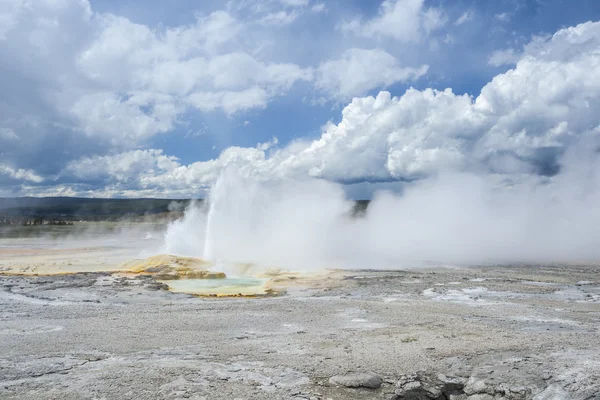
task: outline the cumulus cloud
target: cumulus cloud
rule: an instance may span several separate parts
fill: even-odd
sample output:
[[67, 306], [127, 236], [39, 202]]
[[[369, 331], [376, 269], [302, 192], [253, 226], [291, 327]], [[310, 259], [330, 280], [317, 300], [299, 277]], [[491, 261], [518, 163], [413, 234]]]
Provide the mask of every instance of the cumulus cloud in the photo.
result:
[[239, 38], [245, 24], [223, 10], [199, 17], [190, 25], [152, 28], [115, 15], [94, 13], [88, 1], [42, 2], [25, 3], [19, 0], [7, 0], [1, 11], [0, 51], [2, 80], [13, 82], [3, 86], [10, 89], [12, 84], [36, 84], [31, 88], [37, 96], [33, 103], [22, 97], [31, 91], [4, 90], [1, 96], [6, 105], [0, 108], [0, 125], [20, 114], [23, 118], [9, 126], [14, 130], [23, 130], [24, 121], [40, 117], [49, 132], [57, 123], [65, 129], [114, 146], [133, 146], [157, 134], [172, 131], [183, 113], [196, 107], [199, 111], [222, 110], [230, 114], [254, 108], [262, 108], [273, 98], [284, 94], [298, 81], [312, 80], [311, 70], [293, 64], [262, 61]]
[[345, 32], [352, 33], [359, 36], [378, 38], [376, 37], [391, 38], [403, 42], [418, 42], [425, 36], [431, 32], [440, 28], [448, 21], [440, 9], [424, 7], [424, 0], [385, 0], [381, 5], [378, 15], [371, 19], [365, 20], [358, 18], [346, 22], [340, 25], [340, 29]]
[[501, 13], [495, 14], [495, 19], [502, 22], [506, 22], [510, 21], [511, 17], [511, 14], [506, 12]]
[[10, 128], [0, 128], [0, 141], [4, 140], [7, 141], [11, 141], [18, 140], [19, 138], [17, 134]]
[[[40, 174], [55, 174], [64, 164], [63, 159], [124, 151], [146, 145], [154, 136], [173, 132], [193, 113], [223, 112], [230, 117], [255, 109], [264, 109], [276, 98], [285, 95], [303, 81], [317, 86], [324, 98], [342, 101], [380, 87], [417, 78], [425, 73], [425, 67], [405, 67], [391, 55], [380, 49], [348, 49], [338, 59], [329, 53], [314, 61], [313, 66], [283, 61], [281, 56], [268, 52], [273, 31], [269, 27], [287, 25], [300, 16], [327, 11], [324, 3], [305, 0], [275, 0], [236, 3], [254, 11], [242, 18], [232, 2], [223, 10], [197, 15], [191, 23], [177, 26], [149, 26], [112, 13], [96, 13], [88, 0], [27, 2], [23, 0], [5, 0], [0, 8], [0, 105], [0, 140], [5, 147], [3, 155], [15, 166], [31, 168], [46, 151], [61, 151], [63, 156], [44, 163]], [[425, 30], [435, 27], [439, 16], [434, 9], [423, 10], [420, 23]], [[391, 7], [386, 2], [382, 9]]]
[[471, 10], [467, 11], [466, 11], [455, 21], [455, 25], [459, 26], [472, 20], [474, 16], [474, 12]]
[[[312, 5], [310, 0], [264, 0], [266, 1], [255, 3], [250, 3], [250, 8], [256, 15], [256, 23], [268, 27], [284, 27], [290, 25], [303, 16], [313, 13], [320, 13], [326, 11], [326, 6], [322, 3], [313, 3]], [[238, 8], [244, 8], [246, 4], [242, 3]]]
[[269, 25], [276, 26], [283, 26], [288, 25], [294, 22], [298, 18], [298, 13], [293, 11], [291, 12], [281, 11], [277, 11], [279, 12], [270, 13], [260, 19], [258, 23], [269, 26]]
[[257, 0], [252, 1], [239, 1], [241, 2], [232, 1], [228, 2], [228, 8], [239, 11], [243, 10], [248, 11], [252, 14], [254, 21], [249, 22], [256, 23], [268, 27], [284, 27], [290, 25], [296, 21], [301, 17], [315, 13], [319, 13], [326, 10], [325, 4], [319, 3], [314, 3], [309, 0]]
[[513, 49], [505, 49], [503, 50], [498, 50], [493, 52], [488, 59], [488, 63], [494, 67], [498, 67], [503, 65], [507, 65], [514, 64], [519, 60], [521, 55]]
[[297, 7], [306, 6], [309, 4], [310, 0], [279, 0], [282, 4], [286, 6]]
[[[186, 190], [195, 193], [206, 189], [224, 167], [235, 166], [241, 175], [261, 180], [311, 177], [347, 183], [361, 182], [412, 181], [436, 175], [443, 171], [466, 171], [510, 182], [541, 179], [560, 174], [565, 153], [585, 141], [587, 147], [595, 146], [600, 132], [600, 121], [596, 112], [600, 105], [600, 23], [588, 23], [559, 31], [553, 36], [528, 47], [528, 52], [517, 63], [515, 68], [497, 76], [483, 88], [479, 96], [457, 95], [452, 90], [410, 89], [398, 98], [384, 91], [375, 97], [356, 98], [343, 109], [341, 122], [326, 124], [319, 139], [311, 141], [296, 141], [285, 147], [259, 146], [255, 148], [232, 147], [225, 150], [217, 159], [180, 166], [177, 160], [164, 161], [163, 168], [146, 168], [137, 175], [139, 187], [180, 193]], [[144, 155], [154, 166], [167, 156], [148, 150]], [[75, 163], [94, 164], [99, 161], [83, 159]], [[112, 157], [106, 159], [107, 168], [115, 162]]]
[[3, 3], [0, 9], [0, 40], [6, 40], [6, 36], [7, 32], [13, 28], [17, 21], [18, 16], [22, 11], [26, 4], [24, 0], [17, 1], [12, 1]]
[[[142, 193], [150, 197], [188, 196], [204, 196], [211, 183], [215, 181], [222, 169], [227, 166], [237, 166], [248, 175], [258, 174], [262, 171], [269, 172], [266, 166], [259, 168], [260, 162], [266, 162], [268, 150], [277, 145], [278, 139], [274, 138], [270, 142], [258, 144], [256, 148], [231, 147], [222, 152], [218, 159], [184, 165], [175, 157], [165, 155], [161, 149], [135, 150], [103, 156], [85, 157], [71, 161], [60, 174], [59, 180], [65, 189], [71, 183], [82, 193], [96, 193], [103, 197], [113, 196], [126, 197], [136, 197]], [[98, 191], [93, 190], [98, 185], [102, 188]]]
[[311, 11], [315, 13], [327, 12], [327, 8], [325, 4], [323, 3], [316, 3], [311, 7]]
[[4, 164], [0, 164], [0, 177], [11, 178], [9, 179], [20, 181], [26, 181], [36, 183], [40, 183], [44, 181], [44, 178], [36, 174], [34, 171], [25, 169], [18, 169]]
[[[80, 130], [90, 137], [98, 136], [99, 137], [108, 136], [110, 142], [117, 145], [124, 144], [133, 144], [159, 133], [163, 133], [172, 129], [178, 112], [182, 109], [174, 103], [171, 96], [152, 93], [136, 93], [135, 95], [125, 96], [112, 92], [96, 92], [83, 95], [74, 102], [69, 110], [70, 115], [79, 123]], [[144, 112], [143, 107], [150, 107], [154, 112]]]
[[[425, 0], [384, 0], [373, 18], [356, 18], [337, 25], [341, 46], [324, 45], [319, 54], [302, 63], [293, 51], [275, 46], [274, 32], [283, 32], [290, 16], [307, 17], [326, 10], [324, 3], [306, 0], [270, 0], [242, 2], [252, 13], [242, 16], [230, 2], [224, 10], [197, 15], [187, 24], [176, 26], [151, 26], [109, 13], [97, 14], [87, 0], [29, 2], [22, 0], [5, 0], [0, 10], [0, 140], [4, 180], [25, 182], [23, 190], [32, 195], [44, 191], [92, 194], [100, 186], [106, 195], [181, 194], [203, 193], [224, 166], [236, 164], [242, 173], [262, 179], [309, 176], [348, 183], [365, 182], [410, 181], [437, 174], [441, 170], [466, 170], [508, 177], [552, 176], [561, 170], [560, 157], [583, 136], [595, 136], [600, 122], [593, 112], [598, 106], [598, 62], [600, 30], [595, 22], [564, 29], [549, 37], [537, 37], [521, 49], [510, 49], [491, 54], [490, 65], [514, 65], [513, 69], [492, 79], [476, 98], [449, 90], [411, 89], [396, 97], [384, 91], [375, 96], [361, 97], [392, 85], [417, 80], [427, 72], [426, 58], [411, 57], [410, 49], [427, 39], [451, 38], [444, 9], [429, 7]], [[326, 125], [316, 140], [297, 140], [287, 145], [267, 144], [249, 148], [229, 147], [217, 159], [185, 164], [157, 149], [156, 135], [171, 133], [196, 113], [222, 113], [230, 118], [242, 113], [266, 108], [275, 99], [294, 90], [305, 82], [326, 102], [347, 104], [339, 122]], [[270, 15], [285, 22], [276, 28], [264, 18]], [[52, 181], [55, 189], [43, 186]]]
[[179, 166], [176, 157], [168, 156], [164, 155], [162, 150], [135, 150], [114, 155], [97, 156], [86, 158], [76, 161], [72, 161], [66, 166], [62, 172], [62, 176], [73, 177], [79, 180], [91, 180], [108, 179], [126, 183], [132, 178], [137, 179], [140, 175], [155, 174], [170, 170]]
[[[152, 32], [147, 26], [139, 26], [121, 18], [109, 20], [101, 36], [80, 56], [78, 64], [90, 79], [108, 84], [123, 81], [113, 89], [123, 91], [149, 93], [154, 95], [171, 96], [171, 110], [177, 112], [177, 105], [186, 104], [205, 110], [206, 106], [196, 101], [186, 101], [191, 97], [209, 97], [214, 103], [212, 109], [224, 109], [230, 113], [254, 107], [264, 107], [266, 100], [285, 93], [298, 80], [311, 80], [310, 71], [293, 64], [263, 62], [244, 51], [232, 51], [215, 54], [216, 48], [227, 48], [226, 44], [238, 35], [242, 23], [223, 12], [216, 12], [208, 17], [199, 19], [194, 26], [171, 29], [161, 33]], [[238, 102], [226, 100], [238, 94], [245, 99]], [[248, 91], [261, 92], [261, 96], [248, 96]], [[122, 68], [123, 64], [129, 67], [124, 75]], [[130, 40], [123, 42], [123, 37]]]
[[317, 74], [316, 87], [324, 91], [334, 98], [341, 100], [346, 100], [356, 95], [360, 95], [378, 87], [387, 86], [400, 82], [414, 80], [424, 75], [428, 71], [428, 66], [424, 65], [418, 68], [401, 67], [398, 62], [391, 54], [379, 49], [370, 50], [354, 48], [348, 50], [338, 59], [325, 62], [318, 67]]

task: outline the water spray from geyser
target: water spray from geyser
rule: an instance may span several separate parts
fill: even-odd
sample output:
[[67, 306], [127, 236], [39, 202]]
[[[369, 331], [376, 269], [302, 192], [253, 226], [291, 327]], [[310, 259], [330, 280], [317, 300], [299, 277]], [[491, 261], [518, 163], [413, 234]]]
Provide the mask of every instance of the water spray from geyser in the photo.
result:
[[215, 216], [216, 210], [216, 202], [217, 200], [215, 195], [217, 191], [215, 190], [215, 186], [218, 184], [219, 180], [212, 187], [211, 193], [213, 194], [209, 200], [206, 227], [205, 231], [204, 252], [203, 258], [208, 261], [214, 262], [214, 255], [212, 231], [211, 227], [212, 227]]
[[227, 190], [224, 186], [226, 185], [224, 174], [223, 172], [211, 187], [210, 194], [208, 201], [208, 207], [205, 232], [203, 259], [212, 263], [216, 268], [223, 267], [215, 256], [214, 240], [215, 240], [213, 232], [214, 228], [215, 220], [220, 204], [224, 199], [227, 194]]
[[600, 200], [600, 177], [594, 171], [596, 162], [586, 162], [588, 173], [582, 173], [582, 163], [572, 163], [582, 157], [572, 157], [565, 160], [560, 174], [543, 183], [525, 183], [508, 187], [492, 183], [485, 175], [460, 173], [443, 175], [406, 185], [404, 193], [377, 192], [370, 203], [365, 217], [353, 218], [351, 212], [354, 202], [347, 199], [342, 185], [318, 179], [263, 181], [243, 176], [234, 169], [225, 169], [212, 187], [207, 207], [191, 206], [183, 219], [171, 224], [167, 231], [164, 251], [171, 254], [204, 258], [220, 266], [244, 264], [300, 271], [311, 271], [326, 268], [401, 268], [428, 265], [546, 262], [600, 261], [600, 209], [596, 206]]

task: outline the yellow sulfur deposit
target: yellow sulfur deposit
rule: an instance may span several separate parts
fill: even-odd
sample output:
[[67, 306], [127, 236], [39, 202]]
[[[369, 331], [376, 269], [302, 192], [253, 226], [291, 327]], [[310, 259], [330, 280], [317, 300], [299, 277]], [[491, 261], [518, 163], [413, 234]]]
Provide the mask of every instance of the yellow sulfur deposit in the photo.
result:
[[169, 255], [158, 255], [143, 259], [138, 259], [122, 264], [124, 272], [129, 272], [142, 275], [148, 275], [158, 280], [198, 279], [222, 279], [226, 278], [226, 274], [222, 272], [213, 272], [208, 270], [210, 263], [202, 259]]

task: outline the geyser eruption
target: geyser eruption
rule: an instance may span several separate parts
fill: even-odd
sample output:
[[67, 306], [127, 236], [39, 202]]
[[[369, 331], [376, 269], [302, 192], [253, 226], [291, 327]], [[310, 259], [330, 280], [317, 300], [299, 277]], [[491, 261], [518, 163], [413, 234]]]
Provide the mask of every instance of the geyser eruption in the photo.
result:
[[214, 218], [214, 210], [211, 208], [208, 213], [207, 220], [204, 245], [204, 251], [203, 258], [206, 260], [213, 261], [214, 255], [212, 239], [211, 228], [212, 223], [211, 222]]
[[207, 219], [205, 233], [204, 248], [204, 252], [203, 257], [205, 260], [214, 261], [214, 248], [213, 242], [212, 227], [214, 223], [215, 215], [217, 208], [219, 190], [218, 186], [222, 179], [218, 179], [216, 183], [212, 186], [210, 199], [209, 199]]
[[[251, 263], [263, 265], [305, 268], [315, 264], [324, 265], [330, 235], [335, 234], [335, 225], [340, 223], [353, 205], [346, 200], [340, 186], [316, 180], [265, 182], [244, 178], [232, 168], [224, 171], [212, 187], [207, 206], [202, 210], [196, 206], [187, 211], [185, 219], [173, 224], [167, 232], [166, 252], [196, 256], [215, 262], [232, 263]], [[183, 235], [186, 239], [181, 244], [176, 240]]]
[[535, 179], [511, 186], [495, 184], [489, 175], [459, 173], [443, 175], [407, 185], [402, 195], [388, 192], [376, 193], [364, 217], [352, 218], [350, 212], [354, 204], [345, 197], [343, 186], [322, 180], [283, 180], [266, 182], [242, 176], [233, 169], [226, 169], [212, 188], [208, 209], [194, 206], [187, 210], [185, 218], [169, 226], [164, 250], [169, 253], [220, 260], [224, 263], [251, 263], [265, 266], [307, 270], [326, 267], [343, 268], [393, 268], [419, 265], [424, 263], [477, 264], [486, 263], [600, 261], [600, 223], [598, 163], [595, 153], [586, 157], [574, 153], [563, 157], [561, 173], [550, 179]]

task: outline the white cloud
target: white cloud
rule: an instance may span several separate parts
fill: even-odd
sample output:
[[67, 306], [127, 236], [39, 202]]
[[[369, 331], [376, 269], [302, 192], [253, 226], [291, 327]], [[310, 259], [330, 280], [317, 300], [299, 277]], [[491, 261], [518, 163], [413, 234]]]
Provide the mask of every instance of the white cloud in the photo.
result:
[[422, 66], [417, 68], [401, 67], [396, 59], [391, 55], [383, 50], [375, 49], [371, 50], [354, 48], [346, 51], [340, 59], [327, 61], [319, 66], [317, 70], [316, 86], [333, 98], [340, 100], [347, 100], [353, 96], [363, 94], [375, 88], [388, 86], [398, 82], [404, 82], [417, 79], [427, 72], [429, 66]]
[[496, 67], [504, 65], [515, 64], [521, 58], [521, 54], [517, 53], [514, 49], [505, 49], [503, 50], [498, 50], [493, 52], [488, 59], [488, 63], [493, 66]]
[[253, 87], [240, 92], [229, 91], [211, 92], [197, 92], [192, 94], [187, 97], [187, 102], [191, 105], [200, 110], [206, 112], [211, 112], [218, 108], [222, 108], [227, 114], [232, 114], [238, 111], [254, 108], [266, 108], [269, 97], [267, 93], [264, 89], [257, 87]]
[[[261, 62], [245, 51], [234, 51], [215, 55], [211, 54], [213, 46], [222, 45], [237, 35], [241, 23], [222, 12], [217, 12], [207, 18], [198, 21], [198, 26], [169, 30], [163, 35], [159, 35], [142, 26], [138, 26], [121, 19], [116, 23], [110, 23], [103, 35], [82, 56], [79, 63], [90, 79], [113, 83], [120, 78], [126, 80], [120, 88], [114, 89], [142, 91], [177, 96], [178, 100], [186, 100], [181, 96], [194, 97], [207, 96], [216, 99], [230, 99], [223, 102], [216, 102], [211, 109], [223, 108], [229, 113], [255, 107], [264, 107], [266, 99], [283, 94], [298, 80], [311, 80], [310, 72], [292, 64]], [[121, 67], [129, 64], [129, 77], [123, 75]], [[231, 98], [237, 95], [243, 98], [238, 101]], [[186, 104], [197, 104], [197, 101], [187, 101]], [[122, 37], [131, 38], [130, 42], [124, 41]], [[200, 106], [200, 110], [207, 110], [206, 106]], [[106, 33], [113, 28], [115, 33]], [[235, 104], [241, 104], [237, 110]]]
[[311, 4], [311, 0], [257, 0], [243, 1], [232, 1], [228, 2], [228, 9], [237, 11], [238, 12], [242, 11], [251, 14], [246, 16], [245, 21], [250, 25], [256, 24], [268, 27], [282, 28], [295, 22], [301, 17], [310, 15], [310, 13], [319, 13], [326, 10], [325, 4], [319, 3]]
[[457, 167], [461, 161], [459, 131], [462, 136], [468, 134], [463, 129], [476, 129], [477, 118], [469, 111], [471, 100], [466, 96], [458, 97], [450, 92], [437, 92], [430, 89], [422, 92], [412, 89], [400, 98], [392, 98], [388, 92], [382, 92], [376, 97], [356, 98], [344, 109], [342, 121], [336, 125], [331, 124], [325, 129], [321, 138], [300, 151], [295, 157], [295, 164], [304, 165], [310, 176], [353, 182], [362, 180], [381, 181], [393, 179], [413, 179], [446, 167]]
[[467, 11], [466, 11], [455, 21], [455, 25], [458, 26], [462, 25], [463, 24], [472, 20], [474, 16], [474, 12], [471, 10]]
[[[176, 116], [180, 110], [170, 96], [160, 96], [153, 93], [136, 93], [127, 98], [119, 96], [113, 92], [97, 92], [90, 94], [86, 94], [77, 99], [69, 111], [74, 118], [78, 121], [82, 131], [89, 136], [98, 136], [109, 135], [110, 141], [116, 145], [123, 144], [134, 144], [150, 137], [157, 133], [163, 133], [173, 129]], [[155, 111], [147, 113], [142, 111], [142, 107], [151, 107]]]
[[344, 23], [340, 25], [340, 29], [345, 32], [353, 33], [359, 36], [370, 37], [387, 37], [392, 38], [401, 42], [418, 42], [427, 34], [440, 28], [446, 23], [446, 19], [441, 10], [434, 8], [424, 8], [424, 0], [385, 0], [381, 5], [378, 15], [372, 19], [364, 21], [359, 18]]
[[283, 5], [291, 7], [303, 7], [308, 5], [310, 1], [311, 0], [279, 0]]
[[[264, 108], [271, 99], [286, 94], [296, 82], [312, 80], [312, 70], [295, 64], [260, 60], [254, 50], [255, 44], [245, 41], [242, 33], [248, 26], [223, 10], [197, 17], [193, 24], [174, 27], [150, 27], [116, 15], [94, 13], [88, 1], [23, 2], [19, 0], [5, 0], [9, 3], [0, 12], [0, 40], [0, 59], [11, 60], [10, 73], [14, 75], [0, 78], [27, 85], [35, 82], [35, 88], [9, 95], [7, 90], [0, 94], [0, 101], [10, 105], [4, 111], [0, 106], [0, 126], [22, 113], [21, 120], [42, 119], [46, 129], [30, 130], [15, 128], [35, 135], [53, 131], [56, 125], [96, 140], [101, 146], [128, 147], [142, 143], [155, 135], [172, 131], [183, 114], [195, 108], [202, 112], [221, 111], [231, 114], [255, 108]], [[14, 98], [32, 93], [34, 100]]]
[[[0, 141], [11, 146], [3, 153], [9, 163], [27, 168], [37, 165], [35, 151], [42, 155], [49, 143], [64, 143], [63, 155], [44, 165], [42, 174], [56, 174], [67, 160], [85, 155], [121, 152], [146, 146], [156, 135], [165, 135], [183, 126], [194, 112], [205, 113], [221, 112], [231, 117], [247, 111], [264, 109], [277, 97], [286, 95], [299, 83], [307, 82], [315, 86], [323, 101], [343, 101], [398, 82], [408, 82], [424, 74], [427, 66], [406, 66], [382, 49], [356, 49], [347, 41], [348, 49], [338, 59], [323, 51], [301, 67], [295, 55], [286, 58], [287, 51], [272, 46], [274, 32], [284, 32], [283, 27], [301, 16], [307, 17], [327, 10], [324, 2], [304, 0], [273, 0], [242, 2], [251, 13], [239, 13], [232, 2], [222, 11], [196, 15], [190, 23], [177, 26], [151, 26], [109, 13], [96, 13], [88, 0], [66, 1], [46, 1], [4, 0], [0, 13], [0, 125]], [[445, 22], [441, 10], [423, 7], [422, 0], [384, 1], [378, 19], [365, 23], [366, 32], [375, 36], [396, 35], [393, 26], [403, 14], [404, 7], [416, 16], [418, 36], [436, 29]], [[374, 28], [377, 22], [384, 23], [380, 30]], [[28, 153], [27, 161], [19, 157], [23, 153]]]
[[0, 141], [4, 140], [8, 141], [12, 141], [19, 140], [19, 136], [15, 133], [13, 129], [9, 128], [0, 128]]
[[[156, 151], [145, 151], [143, 159], [148, 163], [136, 170], [124, 168], [108, 173], [115, 181], [111, 190], [130, 190], [132, 171], [137, 171], [137, 187], [167, 193], [202, 193], [225, 166], [234, 165], [242, 175], [264, 180], [283, 178], [313, 177], [348, 182], [418, 179], [443, 171], [466, 171], [503, 177], [510, 180], [556, 173], [563, 153], [587, 140], [600, 144], [600, 122], [596, 110], [600, 108], [600, 23], [588, 23], [560, 31], [544, 41], [537, 39], [512, 70], [497, 76], [484, 87], [477, 98], [455, 94], [449, 89], [442, 91], [409, 89], [402, 97], [393, 97], [386, 91], [375, 97], [354, 98], [344, 109], [339, 124], [326, 124], [319, 139], [312, 141], [297, 141], [278, 149], [275, 142], [251, 148], [230, 147], [216, 159], [184, 165]], [[103, 158], [107, 171], [114, 165], [123, 165], [120, 157], [131, 158], [131, 153]], [[77, 161], [78, 170], [87, 170], [90, 165], [103, 165], [98, 159]], [[120, 179], [129, 179], [126, 186]]]
[[6, 40], [6, 34], [16, 25], [18, 16], [22, 11], [26, 4], [25, 0], [14, 0], [12, 1], [4, 1], [0, 8], [0, 40]]
[[[116, 15], [94, 13], [88, 1], [43, 1], [5, 0], [0, 15], [0, 142], [3, 146], [2, 177], [29, 181], [32, 192], [56, 173], [31, 169], [32, 163], [22, 165], [17, 160], [33, 146], [40, 146], [39, 155], [50, 142], [65, 144], [64, 152], [52, 160], [76, 159], [67, 165], [57, 181], [66, 192], [78, 179], [93, 185], [94, 180], [106, 181], [105, 193], [185, 193], [204, 190], [225, 165], [236, 164], [245, 174], [265, 178], [311, 176], [348, 182], [414, 179], [446, 169], [462, 169], [513, 175], [551, 173], [556, 158], [583, 135], [597, 135], [598, 83], [599, 23], [590, 23], [562, 30], [550, 37], [537, 37], [521, 50], [509, 49], [491, 54], [490, 65], [515, 64], [513, 69], [492, 79], [476, 99], [446, 90], [410, 90], [397, 98], [384, 91], [376, 97], [357, 97], [343, 110], [341, 122], [325, 126], [318, 140], [300, 140], [280, 149], [275, 142], [251, 148], [230, 147], [216, 159], [186, 165], [158, 150], [128, 150], [145, 146], [153, 136], [173, 131], [188, 112], [235, 114], [267, 107], [273, 100], [290, 92], [299, 82], [310, 82], [324, 101], [344, 102], [380, 88], [417, 79], [428, 71], [422, 57], [414, 57], [412, 46], [437, 40], [451, 43], [453, 36], [442, 28], [449, 22], [442, 8], [428, 8], [424, 0], [384, 0], [376, 16], [370, 19], [356, 18], [338, 27], [358, 37], [345, 37], [338, 57], [322, 51], [303, 64], [292, 45], [283, 50], [272, 35], [295, 18], [325, 11], [325, 3], [303, 0], [272, 0], [243, 2], [257, 11], [245, 17], [230, 10], [199, 16], [189, 24], [173, 27], [144, 25]], [[271, 14], [271, 22], [282, 21], [276, 31], [265, 18]], [[466, 21], [474, 15], [466, 13], [455, 22]], [[91, 189], [73, 187], [74, 193]], [[36, 159], [32, 150], [28, 159]]]
[[136, 179], [140, 176], [163, 173], [179, 166], [177, 158], [164, 155], [161, 150], [135, 150], [114, 155], [96, 156], [82, 159], [75, 161], [71, 161], [64, 169], [61, 174], [64, 177], [74, 177], [80, 180], [85, 180], [112, 179], [126, 184], [131, 179]]
[[495, 14], [495, 19], [502, 22], [506, 22], [510, 21], [511, 18], [511, 14], [506, 12], [502, 12], [504, 13]]
[[493, 66], [497, 66], [515, 64], [520, 60], [531, 59], [536, 59], [551, 62], [564, 62], [576, 58], [579, 54], [583, 57], [587, 57], [598, 49], [598, 35], [597, 28], [599, 22], [589, 22], [573, 27], [566, 28], [560, 30], [553, 35], [544, 35], [536, 36], [520, 50], [510, 48], [494, 51], [488, 59], [488, 63]]
[[257, 21], [261, 24], [268, 26], [283, 26], [288, 25], [294, 22], [298, 18], [299, 14], [294, 11], [289, 12], [285, 11], [280, 11], [276, 12], [270, 13], [263, 17]]
[[257, 146], [258, 149], [262, 151], [266, 151], [278, 145], [279, 141], [277, 137], [273, 137], [270, 141], [262, 143], [259, 143]]
[[315, 13], [319, 13], [326, 12], [327, 10], [327, 8], [325, 4], [323, 3], [316, 3], [311, 7], [311, 11]]
[[422, 18], [422, 23], [424, 31], [427, 35], [443, 27], [447, 23], [447, 18], [439, 8], [429, 8], [423, 13]]
[[452, 35], [448, 34], [446, 34], [442, 41], [443, 43], [449, 45], [453, 45], [455, 42], [454, 37]]
[[40, 183], [44, 181], [44, 178], [35, 173], [33, 170], [16, 168], [4, 164], [0, 164], [0, 177], [4, 176], [14, 180], [23, 181], [27, 181], [35, 183]]

